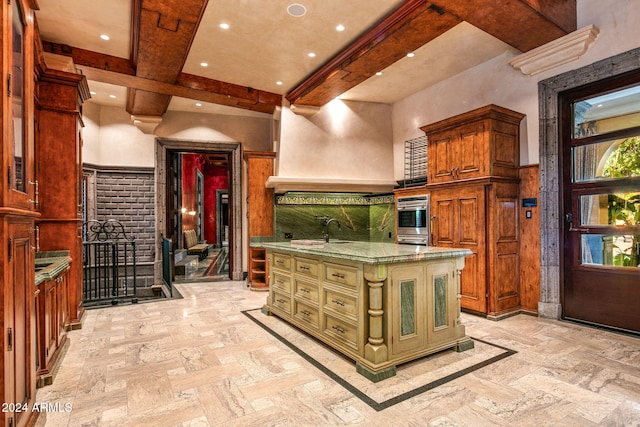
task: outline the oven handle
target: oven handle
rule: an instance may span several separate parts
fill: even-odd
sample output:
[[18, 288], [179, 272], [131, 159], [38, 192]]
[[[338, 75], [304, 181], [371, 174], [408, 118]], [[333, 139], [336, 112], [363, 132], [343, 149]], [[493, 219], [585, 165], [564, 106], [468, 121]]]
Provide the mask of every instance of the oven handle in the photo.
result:
[[437, 246], [437, 242], [435, 234], [435, 226], [436, 216], [432, 216], [430, 219], [431, 242], [432, 247], [433, 246]]

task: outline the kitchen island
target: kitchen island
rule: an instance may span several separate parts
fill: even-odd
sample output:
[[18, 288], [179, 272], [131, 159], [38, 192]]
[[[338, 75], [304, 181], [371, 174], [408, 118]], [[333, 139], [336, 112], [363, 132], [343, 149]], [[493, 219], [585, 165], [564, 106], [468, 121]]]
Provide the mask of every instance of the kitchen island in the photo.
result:
[[266, 249], [269, 284], [269, 294], [262, 312], [275, 315], [299, 328], [355, 361], [357, 372], [376, 382], [395, 375], [397, 365], [446, 349], [461, 351], [473, 348], [473, 341], [465, 335], [465, 327], [461, 324], [459, 294], [460, 273], [464, 266], [465, 256], [471, 254], [470, 250], [381, 243], [337, 241], [328, 243], [313, 240], [293, 241], [283, 242], [260, 241], [252, 244]]

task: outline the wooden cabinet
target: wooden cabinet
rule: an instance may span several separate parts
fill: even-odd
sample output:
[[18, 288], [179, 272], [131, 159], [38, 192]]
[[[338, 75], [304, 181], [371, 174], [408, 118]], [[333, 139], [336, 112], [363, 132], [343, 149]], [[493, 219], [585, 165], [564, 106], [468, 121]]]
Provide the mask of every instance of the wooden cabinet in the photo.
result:
[[433, 246], [464, 248], [472, 250], [472, 255], [468, 256], [461, 279], [461, 307], [474, 312], [486, 314], [491, 318], [497, 318], [520, 310], [519, 261], [519, 211], [518, 206], [519, 122], [524, 115], [496, 106], [489, 106], [420, 128], [427, 132], [429, 142], [429, 182], [426, 187], [431, 194], [432, 242]]
[[1, 425], [23, 426], [29, 424], [29, 419], [36, 416], [29, 411], [20, 411], [19, 408], [31, 407], [35, 399], [35, 368], [36, 364], [34, 331], [35, 331], [34, 291], [33, 235], [33, 219], [16, 216], [3, 217], [2, 233], [7, 239], [7, 251], [3, 251], [2, 267], [4, 288], [2, 293], [3, 305], [2, 361], [3, 365], [3, 402], [13, 405], [3, 412]]
[[52, 383], [54, 370], [59, 365], [65, 344], [69, 317], [68, 289], [69, 275], [71, 269], [70, 264], [65, 270], [51, 279], [42, 282], [37, 285], [38, 298], [37, 303], [37, 318], [38, 360], [37, 379], [39, 387]]
[[474, 253], [465, 259], [465, 268], [461, 277], [461, 307], [486, 314], [487, 304], [486, 267], [487, 263], [486, 252], [486, 237], [485, 190], [484, 185], [476, 185], [435, 191], [431, 192], [432, 238], [432, 245], [440, 247], [452, 247], [469, 249]]
[[[36, 174], [39, 184], [39, 210], [42, 216], [38, 222], [40, 233], [40, 250], [47, 251], [68, 250], [73, 260], [82, 260], [82, 144], [81, 129], [83, 125], [81, 117], [81, 104], [90, 97], [86, 77], [80, 74], [52, 69], [43, 66], [38, 69], [37, 77], [36, 110], [37, 127], [35, 151], [36, 157]], [[84, 309], [82, 303], [82, 262], [73, 262], [68, 278], [68, 304], [69, 322], [73, 328], [80, 328]]]
[[[272, 236], [274, 219], [273, 206], [273, 189], [266, 188], [265, 184], [267, 180], [274, 172], [274, 166], [275, 152], [265, 152], [245, 151], [244, 156], [247, 173], [247, 219], [248, 241], [257, 236]], [[248, 246], [248, 267], [247, 284], [251, 290], [262, 291], [268, 290], [268, 279], [266, 267], [265, 249]]]
[[524, 115], [493, 105], [485, 107], [422, 127], [428, 139], [428, 183], [432, 184], [492, 176], [518, 178], [519, 154], [519, 124]]
[[24, 0], [2, 2], [2, 77], [0, 109], [2, 113], [2, 124], [0, 160], [2, 183], [0, 187], [0, 308], [0, 340], [2, 368], [0, 379], [0, 394], [2, 398], [3, 410], [0, 416], [0, 426], [22, 427], [35, 424], [38, 413], [31, 411], [35, 398], [36, 343], [35, 338], [35, 297], [34, 248], [36, 243], [34, 221], [38, 214], [35, 210], [36, 186], [34, 171], [34, 110], [33, 106], [34, 80], [34, 12], [35, 2]]

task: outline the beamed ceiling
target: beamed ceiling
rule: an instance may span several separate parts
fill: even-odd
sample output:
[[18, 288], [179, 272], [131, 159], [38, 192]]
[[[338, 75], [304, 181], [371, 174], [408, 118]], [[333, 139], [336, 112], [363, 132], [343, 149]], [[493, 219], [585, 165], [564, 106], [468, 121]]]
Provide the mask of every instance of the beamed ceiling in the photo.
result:
[[[271, 113], [285, 102], [302, 107], [320, 107], [337, 97], [361, 101], [390, 103], [507, 52], [526, 52], [576, 30], [576, 0], [504, 0], [496, 3], [483, 0], [441, 0], [434, 2], [419, 0], [325, 0], [321, 1], [257, 0], [114, 0], [103, 2], [80, 2], [73, 0], [49, 0], [41, 3], [36, 15], [44, 52], [68, 56], [87, 77], [96, 102], [121, 104], [130, 114], [138, 116], [161, 116], [168, 110], [194, 110], [196, 101], [211, 109], [232, 107], [246, 112]], [[292, 17], [287, 8], [294, 3], [305, 5], [306, 14]], [[109, 35], [110, 41], [99, 39], [102, 34]], [[336, 31], [336, 25], [344, 25], [344, 31]], [[228, 29], [221, 29], [222, 22], [228, 24]]]

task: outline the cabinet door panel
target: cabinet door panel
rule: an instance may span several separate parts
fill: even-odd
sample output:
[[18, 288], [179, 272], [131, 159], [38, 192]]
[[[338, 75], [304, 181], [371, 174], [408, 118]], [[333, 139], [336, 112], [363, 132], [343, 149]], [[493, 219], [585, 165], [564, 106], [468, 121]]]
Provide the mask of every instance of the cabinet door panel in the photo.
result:
[[429, 182], [437, 182], [448, 181], [452, 179], [452, 160], [454, 156], [453, 148], [454, 133], [450, 132], [447, 132], [431, 136], [429, 142], [430, 149], [428, 158], [429, 178]]
[[[36, 364], [32, 354], [31, 317], [31, 303], [33, 299], [33, 280], [34, 276], [33, 263], [33, 256], [31, 246], [31, 233], [32, 223], [13, 223], [8, 226], [10, 250], [8, 255], [9, 265], [9, 279], [5, 286], [5, 293], [7, 297], [5, 309], [5, 334], [11, 327], [12, 351], [5, 351], [4, 402], [27, 404], [36, 396], [32, 374]], [[24, 425], [29, 417], [29, 412], [10, 413], [14, 418], [16, 426]]]
[[462, 179], [474, 176], [480, 176], [480, 171], [483, 169], [485, 144], [484, 141], [484, 124], [481, 122], [465, 126], [460, 129], [459, 140], [458, 146], [456, 152], [459, 153], [457, 165], [452, 165], [459, 168], [456, 178]]
[[433, 224], [435, 228], [432, 232], [434, 242], [436, 246], [453, 246], [456, 240], [455, 235], [455, 216], [454, 209], [455, 207], [454, 200], [449, 198], [440, 198], [434, 195], [431, 202], [432, 210], [432, 214], [435, 218]]
[[392, 335], [397, 338], [390, 343], [390, 352], [394, 357], [404, 353], [418, 350], [424, 347], [426, 334], [425, 328], [427, 323], [425, 316], [430, 312], [426, 306], [428, 300], [425, 289], [424, 269], [423, 265], [409, 265], [400, 267], [392, 267], [390, 274], [390, 280], [391, 304], [389, 316], [391, 320]]
[[478, 199], [478, 195], [470, 195], [472, 196], [458, 199], [458, 225], [459, 235], [457, 240], [459, 244], [465, 247], [470, 246], [478, 247], [479, 231], [484, 230], [484, 224], [480, 222], [479, 216], [482, 212], [479, 205], [484, 202]]
[[[473, 186], [432, 192], [431, 204], [435, 218], [435, 241], [437, 246], [465, 248], [472, 251], [472, 255], [465, 257], [465, 265], [461, 277], [461, 307], [471, 310], [485, 313], [487, 307], [486, 292], [486, 256], [485, 252], [486, 238], [485, 191], [483, 186]], [[455, 193], [455, 197], [450, 196]]]

